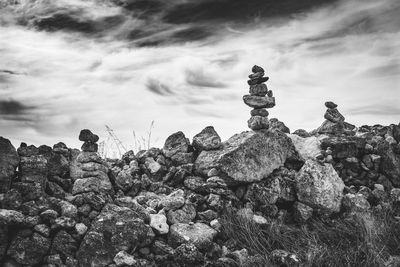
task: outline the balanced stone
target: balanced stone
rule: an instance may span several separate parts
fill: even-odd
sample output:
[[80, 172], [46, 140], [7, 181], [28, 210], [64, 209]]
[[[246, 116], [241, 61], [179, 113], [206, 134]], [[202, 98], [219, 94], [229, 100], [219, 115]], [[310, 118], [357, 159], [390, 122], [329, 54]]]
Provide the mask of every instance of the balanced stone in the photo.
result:
[[257, 116], [268, 117], [269, 113], [267, 110], [267, 109], [262, 108], [260, 109], [255, 109], [251, 110], [251, 116]]
[[324, 115], [324, 118], [334, 123], [343, 122], [345, 119], [343, 115], [335, 108], [329, 108]]
[[94, 134], [88, 129], [84, 129], [80, 131], [79, 140], [81, 141], [88, 142], [92, 142], [94, 143], [98, 141], [99, 140], [99, 136], [95, 134]]
[[275, 98], [273, 97], [264, 97], [258, 96], [246, 95], [242, 97], [245, 104], [253, 108], [259, 108], [257, 109], [264, 108], [271, 108], [275, 106]]
[[251, 85], [250, 88], [249, 92], [251, 95], [260, 96], [266, 96], [268, 92], [268, 89], [266, 84], [258, 84], [254, 85]]
[[257, 116], [252, 116], [248, 121], [248, 127], [253, 130], [255, 130], [268, 129], [269, 125], [268, 119], [267, 117]]
[[338, 105], [333, 102], [329, 101], [327, 101], [326, 103], [325, 101], [325, 106], [330, 109], [338, 108], [337, 107]]
[[255, 65], [252, 67], [252, 72], [254, 73], [261, 72], [265, 72], [263, 68], [259, 66]]
[[251, 74], [248, 76], [250, 80], [258, 79], [263, 77], [265, 73], [263, 72], [258, 72]]
[[260, 77], [262, 78], [251, 79], [253, 80], [248, 80], [248, 84], [250, 85], [254, 85], [263, 83], [269, 80], [269, 77]]

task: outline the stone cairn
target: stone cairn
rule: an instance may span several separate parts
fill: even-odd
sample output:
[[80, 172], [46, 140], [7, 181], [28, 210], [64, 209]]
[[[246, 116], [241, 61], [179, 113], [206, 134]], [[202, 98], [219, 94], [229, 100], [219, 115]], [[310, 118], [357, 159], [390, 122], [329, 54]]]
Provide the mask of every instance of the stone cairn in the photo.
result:
[[329, 101], [325, 103], [325, 107], [326, 105], [327, 109], [324, 115], [325, 120], [323, 124], [317, 129], [318, 133], [323, 134], [336, 134], [344, 132], [345, 128], [345, 117], [338, 111], [337, 107], [338, 105], [333, 102]]
[[275, 99], [271, 90], [268, 90], [267, 86], [264, 82], [268, 81], [269, 77], [264, 77], [265, 72], [263, 68], [256, 65], [252, 69], [253, 73], [248, 76], [249, 78], [248, 83], [250, 87], [249, 91], [250, 95], [244, 95], [243, 98], [244, 103], [252, 108], [251, 113], [251, 117], [248, 121], [248, 127], [253, 130], [269, 129], [269, 124], [268, 117], [269, 113], [266, 108], [271, 108], [275, 106]]

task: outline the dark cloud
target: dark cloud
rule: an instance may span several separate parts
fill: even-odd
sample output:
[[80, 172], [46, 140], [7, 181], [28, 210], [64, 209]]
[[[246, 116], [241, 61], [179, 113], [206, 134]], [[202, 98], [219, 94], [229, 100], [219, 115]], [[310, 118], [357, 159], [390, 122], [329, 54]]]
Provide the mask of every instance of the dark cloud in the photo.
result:
[[173, 33], [171, 37], [175, 39], [175, 41], [181, 42], [190, 41], [196, 41], [208, 38], [209, 37], [213, 34], [212, 31], [204, 27], [196, 26], [194, 27], [190, 27], [183, 30], [180, 30], [174, 33]]
[[219, 0], [193, 0], [186, 3], [177, 5], [166, 11], [164, 18], [165, 21], [171, 23], [182, 23], [205, 22], [213, 20], [236, 22], [251, 22], [256, 18], [267, 18], [290, 15], [305, 11], [320, 5], [328, 3], [336, 2], [336, 0], [306, 0], [302, 1], [294, 0]]
[[34, 107], [30, 107], [25, 105], [18, 101], [14, 100], [0, 100], [0, 114], [9, 115], [17, 115], [22, 114], [32, 109]]
[[168, 86], [155, 79], [148, 79], [147, 83], [146, 84], [146, 88], [153, 93], [163, 96], [173, 95], [174, 93]]
[[39, 30], [54, 31], [63, 30], [67, 31], [71, 31], [85, 33], [91, 33], [95, 32], [96, 28], [95, 27], [95, 23], [91, 20], [86, 20], [76, 15], [65, 13], [56, 13], [49, 16], [44, 17], [40, 18], [36, 18], [33, 22], [34, 26]]
[[157, 13], [161, 11], [165, 8], [165, 4], [163, 1], [153, 0], [114, 0], [113, 2], [117, 5], [122, 7], [130, 11], [141, 12], [145, 14], [151, 15], [155, 13]]
[[205, 87], [222, 88], [226, 87], [226, 84], [222, 82], [217, 80], [216, 78], [206, 74], [201, 70], [187, 70], [185, 74], [186, 76], [186, 81], [189, 85], [201, 87]]

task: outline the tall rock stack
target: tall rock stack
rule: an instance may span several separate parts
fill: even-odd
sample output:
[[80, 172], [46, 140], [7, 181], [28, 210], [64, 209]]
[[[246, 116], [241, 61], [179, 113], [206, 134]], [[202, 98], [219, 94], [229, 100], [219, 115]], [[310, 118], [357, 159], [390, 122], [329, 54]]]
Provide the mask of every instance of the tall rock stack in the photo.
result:
[[275, 106], [275, 99], [271, 90], [268, 90], [267, 86], [264, 82], [268, 81], [269, 77], [264, 77], [265, 72], [263, 68], [256, 65], [251, 69], [253, 73], [249, 75], [248, 85], [250, 86], [249, 95], [244, 95], [243, 98], [244, 103], [252, 108], [251, 117], [248, 121], [248, 127], [253, 130], [269, 129], [269, 124], [268, 118], [269, 112], [266, 110]]
[[[72, 189], [72, 193], [75, 197], [74, 204], [78, 206], [80, 213], [90, 217], [90, 211], [100, 211], [105, 204], [110, 201], [112, 196], [114, 195], [114, 191], [108, 175], [109, 170], [105, 162], [97, 153], [97, 142], [99, 138], [89, 130], [85, 129], [80, 132], [79, 139], [84, 142], [82, 148], [82, 152], [77, 151], [73, 151], [72, 156], [72, 160], [70, 164], [70, 175], [74, 183]], [[85, 221], [83, 217], [81, 221]]]

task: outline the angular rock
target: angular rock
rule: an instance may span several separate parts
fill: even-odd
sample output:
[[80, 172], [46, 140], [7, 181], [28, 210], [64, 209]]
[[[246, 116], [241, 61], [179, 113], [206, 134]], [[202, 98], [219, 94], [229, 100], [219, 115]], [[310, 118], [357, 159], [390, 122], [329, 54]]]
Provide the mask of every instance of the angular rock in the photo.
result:
[[320, 140], [316, 137], [315, 136], [305, 137], [301, 137], [295, 134], [288, 135], [291, 139], [294, 145], [300, 156], [304, 161], [308, 159], [314, 159], [319, 155], [321, 150], [320, 146], [321, 144]]
[[150, 226], [159, 234], [167, 234], [169, 231], [169, 227], [167, 223], [167, 217], [166, 217], [164, 212], [160, 212], [157, 214], [150, 214]]
[[378, 143], [377, 147], [377, 151], [381, 158], [380, 170], [383, 174], [387, 176], [394, 185], [398, 187], [400, 186], [400, 153], [396, 153], [396, 149], [394, 145], [391, 145], [387, 142], [383, 141]]
[[249, 106], [253, 108], [259, 109], [262, 108], [271, 108], [275, 106], [275, 98], [266, 96], [265, 97], [248, 95], [244, 95], [243, 98], [244, 103]]
[[275, 118], [271, 118], [269, 122], [269, 128], [272, 130], [278, 130], [284, 133], [290, 133], [290, 129], [282, 122]]
[[13, 210], [1, 209], [0, 210], [0, 225], [12, 225], [10, 226], [20, 225], [24, 223], [25, 219], [25, 217], [21, 212]]
[[40, 263], [47, 254], [50, 247], [51, 243], [50, 239], [44, 237], [37, 233], [33, 233], [33, 235], [29, 237], [23, 237], [19, 235], [15, 236], [11, 243], [9, 248], [7, 254], [8, 255], [19, 263], [26, 265], [34, 265]]
[[269, 127], [269, 122], [267, 117], [257, 116], [252, 116], [248, 121], [248, 127], [253, 130], [255, 131], [264, 129], [268, 129]]
[[189, 148], [190, 143], [183, 133], [184, 132], [178, 131], [180, 132], [175, 133], [168, 137], [165, 143], [163, 148], [163, 152], [165, 156], [170, 158], [171, 157], [178, 153], [187, 153]]
[[328, 120], [325, 120], [323, 123], [316, 131], [321, 134], [340, 134], [344, 133], [345, 127], [343, 122], [337, 122], [339, 123], [332, 122]]
[[295, 154], [295, 149], [289, 137], [278, 131], [273, 132], [261, 130], [256, 132], [249, 131], [234, 135], [227, 141], [223, 143], [222, 149], [215, 151], [202, 151], [195, 162], [195, 168], [197, 172], [205, 176], [213, 168], [218, 170], [222, 179], [223, 177], [228, 182], [243, 183], [259, 181], [270, 174], [276, 169], [283, 165], [287, 159]]
[[137, 218], [136, 213], [129, 209], [130, 208], [121, 207], [111, 204], [107, 204], [103, 209], [97, 218], [93, 221], [92, 226], [84, 238], [77, 253], [77, 258], [79, 261], [80, 266], [106, 266], [112, 263], [115, 256], [118, 252], [134, 250], [139, 246], [144, 246], [148, 245], [149, 239], [149, 233], [152, 232], [150, 227], [146, 225], [141, 219]]
[[134, 256], [133, 256], [129, 254], [125, 251], [119, 251], [115, 256], [113, 260], [118, 267], [125, 266], [136, 266], [137, 261], [135, 260]]
[[183, 206], [185, 202], [184, 194], [185, 196], [185, 194], [183, 190], [182, 189], [178, 189], [167, 196], [161, 199], [159, 205], [167, 211], [173, 209], [177, 209]]
[[188, 202], [180, 209], [174, 210], [170, 210], [167, 215], [168, 222], [172, 225], [172, 224], [179, 223], [188, 223], [194, 220], [196, 216], [196, 208], [194, 204], [190, 202]]
[[171, 226], [168, 240], [170, 245], [176, 247], [184, 243], [192, 243], [201, 250], [207, 248], [212, 242], [217, 233], [217, 231], [207, 225], [202, 223], [186, 224], [179, 223]]
[[329, 213], [338, 212], [340, 211], [341, 203], [343, 196], [343, 190], [345, 186], [343, 182], [331, 164], [320, 164], [319, 162], [312, 160], [307, 160], [301, 169], [296, 175], [296, 188], [299, 201], [303, 202], [313, 208], [320, 209], [325, 212]]
[[10, 188], [12, 179], [13, 179], [16, 168], [19, 163], [19, 157], [16, 150], [9, 140], [4, 138], [0, 136], [0, 193], [6, 193]]
[[331, 109], [329, 109], [325, 112], [324, 117], [327, 120], [334, 123], [343, 122], [345, 121], [345, 119], [343, 115], [335, 108]]
[[254, 65], [252, 68], [252, 72], [254, 73], [261, 72], [265, 72], [263, 68], [257, 65]]
[[212, 126], [207, 126], [209, 127], [204, 128], [201, 132], [193, 137], [193, 141], [192, 144], [195, 149], [199, 151], [206, 150], [215, 150], [220, 148], [221, 146], [221, 138]]
[[60, 230], [55, 236], [52, 243], [51, 249], [51, 253], [54, 254], [60, 254], [63, 258], [70, 257], [74, 257], [75, 253], [76, 252], [78, 248], [78, 244], [72, 236], [64, 230]]

